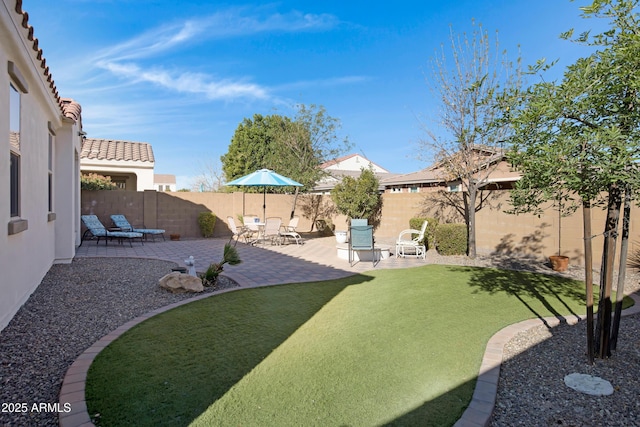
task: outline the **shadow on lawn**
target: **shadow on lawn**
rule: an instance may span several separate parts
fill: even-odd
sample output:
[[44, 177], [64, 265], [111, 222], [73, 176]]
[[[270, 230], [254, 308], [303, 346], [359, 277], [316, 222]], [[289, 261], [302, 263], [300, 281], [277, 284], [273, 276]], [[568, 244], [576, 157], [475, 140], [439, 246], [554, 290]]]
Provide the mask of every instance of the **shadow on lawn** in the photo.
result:
[[[101, 352], [92, 365], [88, 375], [86, 397], [89, 414], [96, 425], [130, 425], [133, 421], [137, 426], [188, 425], [225, 394], [345, 288], [369, 282], [373, 278], [365, 275], [355, 275], [339, 280], [325, 282], [313, 292], [307, 292], [308, 283], [233, 291], [190, 303], [151, 318], [126, 333]], [[172, 419], [165, 419], [169, 413]]]
[[[567, 390], [562, 379], [565, 372], [561, 369], [537, 369], [538, 354], [549, 354], [557, 350], [556, 339], [562, 339], [568, 352], [575, 352], [576, 358], [560, 358], [566, 364], [568, 360], [573, 360], [572, 368], [593, 369], [586, 355], [586, 332], [583, 322], [574, 325], [562, 324], [548, 328], [552, 336], [536, 344], [503, 361], [501, 367], [501, 376], [511, 377], [522, 374], [523, 366], [531, 366], [531, 372], [525, 372], [524, 376], [529, 382], [544, 384], [547, 394], [561, 396]], [[405, 414], [383, 425], [387, 427], [406, 426], [439, 427], [431, 421], [438, 413], [459, 411], [458, 420], [471, 402], [461, 404], [462, 400], [474, 393], [477, 377], [472, 381], [468, 381]], [[483, 285], [483, 291], [498, 292], [500, 287], [504, 287], [510, 292], [521, 295], [531, 290], [519, 290], [517, 286], [505, 284], [519, 272], [511, 272], [504, 270], [473, 271], [475, 280], [498, 279], [496, 286]], [[607, 362], [607, 366], [617, 361], [634, 360], [635, 349], [633, 333], [625, 327], [627, 320], [623, 317], [620, 333], [620, 348]], [[596, 396], [591, 396], [590, 403], [593, 407], [589, 410], [603, 420], [601, 425], [611, 425], [621, 422], [620, 411], [612, 410], [611, 402]], [[501, 402], [503, 407], [526, 405], [530, 414], [540, 409], [517, 392], [517, 384], [511, 383], [511, 393], [506, 393]], [[579, 295], [571, 290], [567, 282], [560, 283], [559, 290], [547, 292], [543, 279], [537, 282], [543, 289], [532, 294], [544, 299], [548, 297], [561, 299], [563, 296], [573, 298]], [[551, 425], [562, 425], [575, 420], [566, 420], [571, 412], [555, 411], [541, 412], [538, 424]], [[507, 409], [499, 409], [491, 414], [491, 421], [499, 425], [531, 423], [531, 420], [513, 418]], [[492, 403], [487, 401], [477, 401], [473, 404], [489, 412], [493, 407]], [[633, 420], [623, 419], [622, 423], [626, 422], [633, 423]], [[476, 422], [481, 423], [482, 419], [476, 418]], [[485, 395], [484, 398], [490, 399], [491, 395]], [[562, 367], [569, 370], [569, 364]]]
[[462, 271], [470, 273], [469, 285], [476, 288], [478, 292], [485, 292], [491, 294], [502, 292], [517, 298], [534, 316], [542, 320], [546, 326], [550, 327], [548, 323], [544, 320], [544, 316], [535, 309], [525, 298], [537, 300], [551, 313], [557, 318], [564, 322], [565, 316], [556, 310], [550, 300], [557, 300], [570, 313], [578, 319], [580, 318], [567, 302], [568, 299], [576, 301], [584, 301], [584, 293], [574, 280], [547, 274], [489, 268], [465, 267], [452, 267], [452, 271]]
[[381, 424], [386, 427], [405, 427], [409, 426], [432, 427], [441, 427], [441, 424], [434, 420], [440, 420], [450, 418], [451, 413], [457, 413], [456, 421], [460, 418], [469, 404], [467, 400], [473, 394], [476, 382], [474, 377], [474, 381], [468, 381], [434, 399], [425, 402], [420, 406], [411, 411], [400, 416], [389, 422]]

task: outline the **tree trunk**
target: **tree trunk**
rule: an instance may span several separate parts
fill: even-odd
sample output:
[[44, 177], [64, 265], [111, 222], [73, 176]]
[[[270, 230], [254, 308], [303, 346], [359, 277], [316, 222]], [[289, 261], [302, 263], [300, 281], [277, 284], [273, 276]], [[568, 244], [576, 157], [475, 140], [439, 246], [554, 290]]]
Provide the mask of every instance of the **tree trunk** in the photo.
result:
[[625, 194], [623, 215], [622, 238], [621, 243], [618, 276], [616, 295], [616, 302], [613, 322], [610, 343], [610, 350], [616, 350], [619, 330], [622, 307], [622, 302], [624, 295], [624, 289], [626, 274], [626, 269], [628, 248], [630, 220], [631, 202], [631, 189], [629, 185], [625, 185]]
[[596, 338], [597, 340], [596, 345], [598, 349], [598, 356], [603, 359], [610, 357], [610, 342], [611, 310], [612, 310], [611, 295], [615, 254], [615, 249], [617, 233], [617, 227], [620, 213], [621, 197], [619, 188], [615, 183], [609, 187], [609, 196], [607, 212], [607, 218], [605, 227], [603, 253], [600, 282], [600, 298], [598, 308]]
[[296, 187], [295, 190], [294, 196], [291, 208], [290, 219], [293, 219], [295, 212], [296, 205], [299, 192], [299, 187]]
[[583, 200], [583, 233], [584, 239], [585, 267], [585, 277], [587, 320], [587, 350], [589, 363], [593, 365], [594, 357], [594, 319], [593, 296], [593, 261], [592, 242], [591, 219], [591, 205], [589, 200]]
[[467, 219], [468, 239], [468, 257], [474, 259], [476, 256], [476, 227], [475, 212], [477, 193], [477, 186], [471, 179], [468, 186], [468, 204], [466, 208], [468, 215]]

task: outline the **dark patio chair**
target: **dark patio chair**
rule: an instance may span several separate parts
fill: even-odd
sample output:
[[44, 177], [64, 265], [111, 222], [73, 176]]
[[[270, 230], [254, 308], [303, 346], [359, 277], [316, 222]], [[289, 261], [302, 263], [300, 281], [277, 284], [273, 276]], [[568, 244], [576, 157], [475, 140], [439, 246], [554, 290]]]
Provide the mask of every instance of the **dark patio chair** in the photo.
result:
[[372, 259], [373, 266], [375, 267], [375, 251], [373, 233], [373, 226], [369, 225], [350, 226], [349, 253], [349, 262], [352, 267], [353, 265], [352, 261], [353, 257], [353, 251], [357, 251], [370, 250]]

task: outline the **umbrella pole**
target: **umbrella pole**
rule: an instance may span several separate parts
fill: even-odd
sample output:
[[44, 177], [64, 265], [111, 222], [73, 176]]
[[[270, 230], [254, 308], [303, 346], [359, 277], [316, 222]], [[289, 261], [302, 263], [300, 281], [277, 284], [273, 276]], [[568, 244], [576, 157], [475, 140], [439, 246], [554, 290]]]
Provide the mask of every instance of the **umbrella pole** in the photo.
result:
[[266, 223], [266, 186], [264, 186], [263, 189], [263, 222]]

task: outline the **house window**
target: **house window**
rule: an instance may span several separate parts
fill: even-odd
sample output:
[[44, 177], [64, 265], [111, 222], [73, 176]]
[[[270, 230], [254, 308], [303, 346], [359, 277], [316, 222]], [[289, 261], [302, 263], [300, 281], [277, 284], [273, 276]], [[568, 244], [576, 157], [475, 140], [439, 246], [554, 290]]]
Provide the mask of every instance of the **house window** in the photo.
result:
[[462, 191], [462, 187], [460, 183], [455, 183], [457, 184], [448, 184], [447, 189], [448, 192], [460, 192]]
[[53, 136], [50, 132], [48, 138], [48, 211], [53, 213], [53, 152], [53, 147], [54, 143]]
[[392, 187], [391, 189], [391, 193], [400, 193], [402, 192], [402, 188], [400, 187]]
[[126, 179], [124, 178], [119, 178], [111, 177], [113, 185], [114, 183], [116, 187], [119, 190], [126, 190]]
[[416, 186], [411, 186], [413, 187], [409, 187], [409, 192], [412, 193], [418, 193], [418, 187]]
[[14, 85], [10, 83], [9, 115], [10, 135], [9, 133], [10, 145], [10, 217], [16, 217], [20, 216], [20, 100], [21, 102], [20, 94]]
[[11, 217], [17, 217], [20, 215], [19, 204], [20, 200], [19, 197], [19, 193], [20, 159], [18, 155], [11, 151], [10, 156], [10, 186], [11, 190], [10, 201], [10, 213]]

